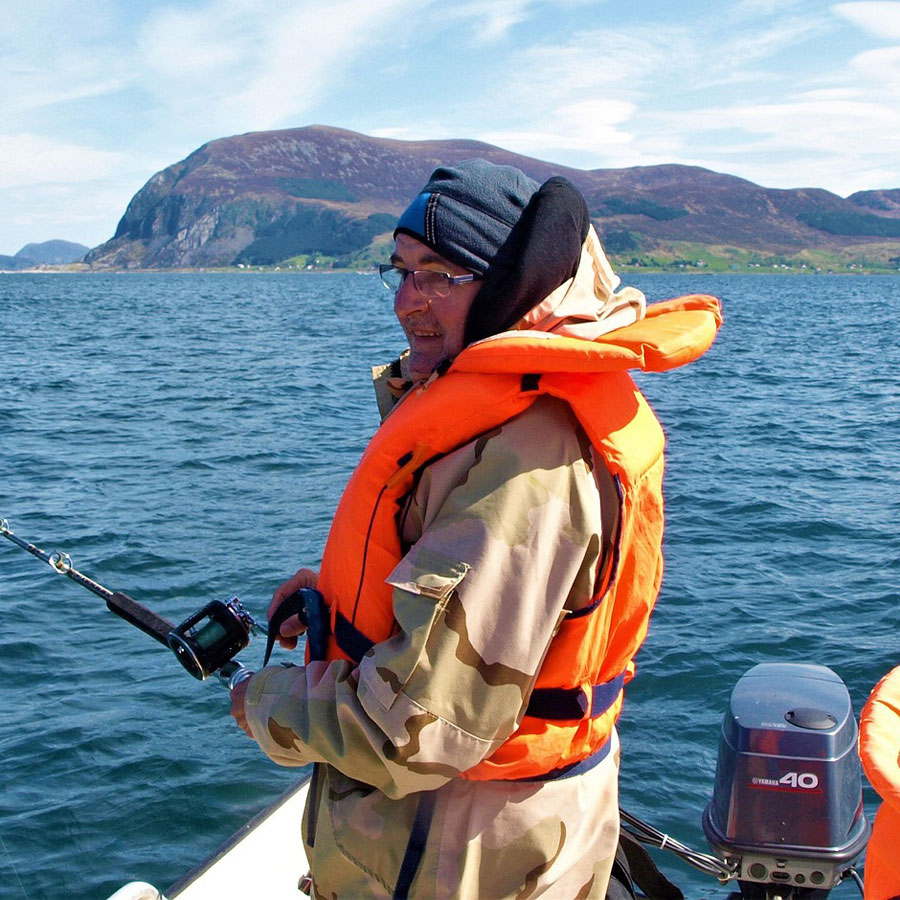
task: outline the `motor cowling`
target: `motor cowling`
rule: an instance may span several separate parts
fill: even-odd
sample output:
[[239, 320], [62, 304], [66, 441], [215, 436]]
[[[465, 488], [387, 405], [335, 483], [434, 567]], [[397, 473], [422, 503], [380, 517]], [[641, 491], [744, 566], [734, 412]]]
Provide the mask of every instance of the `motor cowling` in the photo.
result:
[[847, 687], [833, 671], [819, 664], [769, 663], [754, 666], [736, 684], [722, 724], [713, 796], [704, 813], [703, 827], [709, 842], [719, 857], [738, 866], [742, 892], [747, 897], [823, 895], [840, 881], [849, 866], [863, 852], [870, 830], [863, 810], [861, 772], [857, 746], [857, 728]]

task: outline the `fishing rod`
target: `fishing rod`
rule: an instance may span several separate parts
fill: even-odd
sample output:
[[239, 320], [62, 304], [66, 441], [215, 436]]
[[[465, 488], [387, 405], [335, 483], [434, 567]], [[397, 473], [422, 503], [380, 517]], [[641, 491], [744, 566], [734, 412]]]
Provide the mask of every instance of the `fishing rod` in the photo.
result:
[[263, 665], [267, 664], [281, 625], [289, 616], [298, 615], [302, 623], [309, 628], [312, 619], [317, 639], [322, 640], [323, 601], [321, 593], [310, 588], [303, 588], [285, 599], [267, 623], [257, 622], [236, 596], [226, 601], [215, 600], [207, 604], [176, 626], [124, 592], [111, 590], [74, 568], [70, 555], [59, 551], [48, 552], [16, 535], [6, 519], [0, 519], [0, 535], [49, 565], [57, 573], [65, 576], [103, 599], [109, 610], [172, 651], [185, 670], [199, 681], [215, 675], [231, 689], [253, 673], [234, 657], [249, 645], [252, 633], [267, 634], [267, 644]]

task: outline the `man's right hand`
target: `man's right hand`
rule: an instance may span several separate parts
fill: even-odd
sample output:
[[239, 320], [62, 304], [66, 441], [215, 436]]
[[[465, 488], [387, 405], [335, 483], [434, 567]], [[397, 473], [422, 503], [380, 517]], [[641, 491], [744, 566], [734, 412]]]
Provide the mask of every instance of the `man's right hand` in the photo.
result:
[[[302, 568], [276, 589], [266, 615], [271, 618], [284, 599], [293, 594], [301, 588], [313, 588], [317, 587], [318, 573], [310, 569]], [[280, 646], [286, 649], [294, 649], [297, 645], [297, 638], [307, 630], [297, 615], [290, 617], [284, 622], [279, 630], [278, 639]]]

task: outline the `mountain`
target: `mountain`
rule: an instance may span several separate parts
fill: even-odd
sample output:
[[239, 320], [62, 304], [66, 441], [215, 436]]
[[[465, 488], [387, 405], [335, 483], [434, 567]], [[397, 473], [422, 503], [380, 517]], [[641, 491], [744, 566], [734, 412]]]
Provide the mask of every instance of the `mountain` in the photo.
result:
[[32, 261], [41, 264], [57, 265], [80, 262], [90, 249], [82, 244], [61, 240], [49, 240], [41, 243], [29, 243], [15, 254], [16, 258]]
[[89, 252], [85, 261], [95, 268], [153, 268], [275, 264], [305, 256], [330, 257], [345, 265], [381, 255], [397, 217], [437, 165], [477, 156], [518, 167], [540, 182], [557, 173], [569, 178], [586, 196], [592, 217], [611, 255], [637, 258], [655, 254], [699, 253], [698, 248], [712, 248], [721, 256], [748, 259], [763, 255], [797, 258], [817, 253], [842, 257], [867, 256], [886, 266], [900, 264], [900, 189], [859, 192], [846, 199], [822, 189], [775, 190], [699, 167], [672, 165], [582, 171], [519, 155], [489, 144], [469, 140], [401, 141], [372, 137], [332, 127], [311, 127], [245, 134], [212, 141], [152, 177], [130, 202], [112, 239]]
[[42, 243], [30, 243], [26, 245], [13, 256], [0, 255], [0, 271], [13, 271], [24, 270], [38, 267], [42, 265], [63, 265], [81, 261], [90, 248], [80, 244], [62, 240], [50, 240]]
[[30, 268], [30, 266], [21, 266], [19, 260], [12, 256], [4, 255], [0, 255], [0, 271], [15, 271], [21, 268]]
[[849, 201], [864, 209], [887, 215], [900, 216], [900, 189], [892, 190], [874, 190], [858, 192], [848, 197]]

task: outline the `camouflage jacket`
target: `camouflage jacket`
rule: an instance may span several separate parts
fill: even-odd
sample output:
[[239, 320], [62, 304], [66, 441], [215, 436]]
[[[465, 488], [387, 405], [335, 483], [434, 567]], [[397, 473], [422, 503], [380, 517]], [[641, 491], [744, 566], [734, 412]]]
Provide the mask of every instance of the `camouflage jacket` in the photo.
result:
[[[535, 675], [563, 616], [590, 603], [601, 554], [605, 500], [612, 483], [565, 403], [544, 397], [519, 416], [425, 468], [402, 520], [402, 538], [409, 550], [390, 577], [398, 633], [380, 644], [356, 667], [345, 661], [263, 669], [250, 680], [246, 703], [248, 722], [262, 749], [279, 764], [297, 766], [322, 762], [303, 829], [317, 897], [392, 897], [422, 791], [434, 791], [435, 813], [411, 894], [420, 897], [603, 897], [618, 837], [617, 752], [586, 774], [550, 782], [468, 781], [458, 776], [491, 754], [518, 726], [530, 693], [503, 681], [502, 671]], [[489, 660], [500, 675], [488, 682], [474, 665], [473, 659]], [[423, 571], [433, 575], [427, 595], [418, 589]]]

